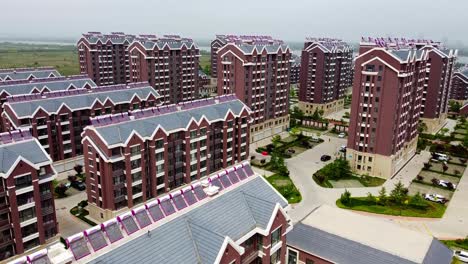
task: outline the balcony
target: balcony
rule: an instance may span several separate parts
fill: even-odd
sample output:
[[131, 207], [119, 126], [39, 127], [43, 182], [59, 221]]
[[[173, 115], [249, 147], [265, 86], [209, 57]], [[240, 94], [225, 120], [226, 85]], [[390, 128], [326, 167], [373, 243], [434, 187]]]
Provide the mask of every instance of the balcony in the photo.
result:
[[181, 168], [181, 167], [185, 166], [185, 162], [179, 161], [175, 163], [175, 166], [176, 170], [177, 168]]
[[45, 192], [40, 194], [41, 201], [47, 200], [52, 198], [53, 196], [51, 192]]
[[53, 181], [55, 178], [55, 174], [53, 173], [46, 173], [48, 174], [39, 175], [39, 184], [43, 184], [44, 183]]
[[116, 196], [114, 199], [114, 203], [119, 203], [126, 200], [126, 199], [125, 195], [119, 195], [121, 196]]
[[114, 170], [112, 174], [114, 178], [115, 177], [116, 177], [124, 175], [124, 170], [122, 169], [117, 169], [115, 170]]
[[245, 256], [242, 256], [241, 264], [242, 263], [243, 264], [247, 264], [252, 263], [255, 259], [259, 257], [259, 251], [254, 251]]
[[43, 207], [42, 210], [42, 216], [45, 216], [51, 214], [55, 212], [54, 209], [54, 207], [53, 206], [49, 206], [47, 207]]

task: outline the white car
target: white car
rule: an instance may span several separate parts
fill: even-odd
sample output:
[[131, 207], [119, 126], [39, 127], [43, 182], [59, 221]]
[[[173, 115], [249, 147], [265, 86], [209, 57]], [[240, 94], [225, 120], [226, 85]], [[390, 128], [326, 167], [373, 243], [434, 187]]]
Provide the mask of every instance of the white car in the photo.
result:
[[337, 136], [340, 138], [343, 138], [347, 135], [345, 133], [341, 133]]
[[463, 262], [468, 263], [468, 252], [464, 251], [460, 251], [458, 250], [454, 252], [455, 257], [459, 260]]
[[456, 190], [456, 184], [454, 184], [450, 182], [443, 180], [439, 180], [438, 183], [438, 185], [446, 188], [449, 188], [449, 185], [452, 184], [454, 190], [455, 188]]
[[346, 145], [342, 145], [339, 149], [340, 152], [346, 152]]
[[435, 155], [439, 161], [448, 161], [449, 159], [449, 158], [446, 154], [440, 153], [435, 153]]
[[447, 201], [444, 196], [437, 194], [424, 194], [423, 196], [425, 200], [426, 200], [442, 204], [445, 204]]

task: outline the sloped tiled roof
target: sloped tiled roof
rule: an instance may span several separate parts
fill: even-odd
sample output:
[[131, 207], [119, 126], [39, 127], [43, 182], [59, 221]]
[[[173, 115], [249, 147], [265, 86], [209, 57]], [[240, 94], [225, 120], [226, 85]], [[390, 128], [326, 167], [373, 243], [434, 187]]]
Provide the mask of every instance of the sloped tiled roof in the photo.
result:
[[50, 159], [41, 148], [41, 146], [36, 140], [32, 139], [19, 142], [8, 144], [0, 145], [0, 175], [8, 172], [17, 160], [21, 157], [26, 160], [33, 164], [39, 164], [45, 162], [50, 161]]
[[194, 263], [214, 263], [226, 238], [236, 241], [257, 227], [267, 229], [266, 219], [271, 219], [277, 204], [284, 208], [288, 205], [283, 198], [263, 179], [258, 176], [251, 180], [217, 197], [203, 205], [192, 210], [150, 231], [149, 235], [142, 235], [113, 250], [96, 257], [88, 263]]
[[41, 92], [45, 89], [52, 91], [62, 91], [66, 90], [71, 86], [78, 88], [84, 88], [87, 83], [92, 89], [98, 86], [88, 77], [82, 76], [83, 77], [67, 78], [60, 77], [58, 78], [51, 78], [38, 80], [34, 80], [27, 83], [22, 83], [8, 84], [11, 82], [4, 82], [3, 85], [0, 85], [0, 94], [5, 93], [9, 95], [16, 95], [31, 94], [35, 89]]
[[56, 70], [52, 68], [39, 68], [35, 69], [31, 68], [32, 69], [11, 69], [1, 70], [0, 73], [0, 81], [4, 81], [8, 79], [13, 80], [25, 80], [32, 76], [35, 78], [48, 78], [52, 73], [53, 77], [57, 77], [61, 76], [59, 72]]

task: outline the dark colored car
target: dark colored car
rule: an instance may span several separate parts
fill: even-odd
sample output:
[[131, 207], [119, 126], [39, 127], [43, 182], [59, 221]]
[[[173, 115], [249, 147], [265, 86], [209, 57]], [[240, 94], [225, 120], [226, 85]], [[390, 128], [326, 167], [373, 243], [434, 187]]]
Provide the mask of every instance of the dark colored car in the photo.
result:
[[86, 185], [82, 182], [80, 181], [75, 181], [71, 182], [71, 187], [72, 187], [80, 191], [82, 191], [86, 189]]
[[331, 160], [331, 156], [329, 155], [322, 155], [320, 159], [320, 160], [326, 162], [324, 161], [328, 161]]

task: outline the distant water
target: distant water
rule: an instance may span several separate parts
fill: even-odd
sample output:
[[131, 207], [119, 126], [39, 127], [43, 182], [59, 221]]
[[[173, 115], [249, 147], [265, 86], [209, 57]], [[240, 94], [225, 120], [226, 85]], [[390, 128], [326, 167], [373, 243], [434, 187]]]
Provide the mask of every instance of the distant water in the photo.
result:
[[464, 57], [462, 56], [457, 58], [457, 62], [462, 63], [468, 64], [468, 57]]
[[30, 44], [35, 45], [33, 44], [40, 45], [61, 45], [65, 46], [70, 45], [74, 45], [77, 43], [75, 42], [63, 42], [45, 41], [34, 41], [16, 40], [1, 40], [0, 38], [0, 43], [13, 43], [26, 44]]

